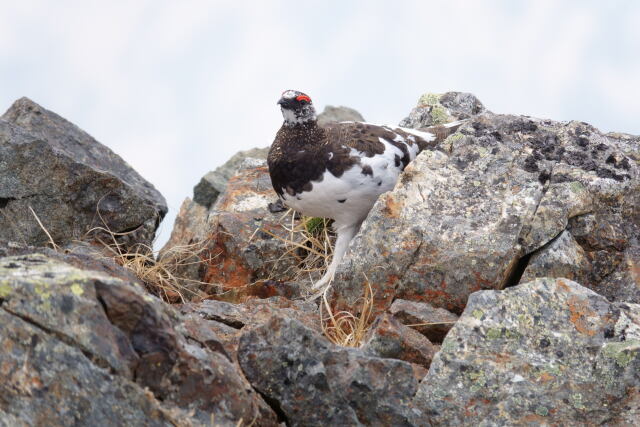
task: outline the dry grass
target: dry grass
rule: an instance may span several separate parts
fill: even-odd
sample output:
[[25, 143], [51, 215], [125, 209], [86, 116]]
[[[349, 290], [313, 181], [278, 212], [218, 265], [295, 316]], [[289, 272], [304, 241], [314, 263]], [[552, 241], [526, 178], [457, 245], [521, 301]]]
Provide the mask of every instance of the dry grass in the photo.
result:
[[360, 298], [362, 304], [358, 315], [345, 311], [341, 311], [337, 313], [333, 313], [326, 295], [329, 288], [326, 289], [322, 296], [322, 301], [320, 306], [321, 320], [321, 325], [324, 335], [333, 343], [341, 346], [350, 347], [360, 347], [367, 333], [372, 322], [373, 303], [374, 301], [372, 288], [367, 279], [363, 297]]
[[116, 233], [105, 227], [94, 227], [90, 232], [107, 235], [110, 242], [106, 242], [99, 237], [93, 237], [106, 249], [109, 258], [131, 272], [144, 283], [148, 291], [169, 303], [184, 303], [206, 295], [197, 289], [216, 285], [189, 278], [183, 273], [188, 267], [210, 262], [212, 258], [209, 253], [207, 241], [184, 245], [176, 245], [164, 251], [161, 256], [149, 246], [139, 243], [135, 245], [135, 249], [123, 250], [123, 245], [117, 241], [117, 237], [125, 236], [137, 230], [125, 233]]
[[[280, 262], [294, 260], [295, 269], [292, 273], [293, 280], [312, 279], [323, 275], [331, 261], [335, 237], [330, 227], [331, 220], [325, 218], [307, 217], [302, 217], [298, 219], [295, 211], [289, 209], [280, 219], [280, 225], [288, 232], [288, 236], [284, 238], [262, 228], [255, 231], [261, 231], [285, 243], [287, 250], [274, 262], [273, 271], [275, 271]], [[270, 279], [280, 279], [277, 277], [270, 277]]]

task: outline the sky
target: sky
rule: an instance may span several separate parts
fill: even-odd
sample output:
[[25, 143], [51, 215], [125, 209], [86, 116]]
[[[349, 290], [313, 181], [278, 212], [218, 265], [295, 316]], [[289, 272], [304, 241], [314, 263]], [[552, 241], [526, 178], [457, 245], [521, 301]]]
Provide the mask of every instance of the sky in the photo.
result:
[[640, 2], [631, 0], [595, 1], [515, 1], [408, 1], [346, 0], [194, 1], [64, 1], [0, 0], [0, 111], [24, 95], [76, 124], [120, 155], [166, 197], [170, 211], [161, 227], [158, 248], [168, 239], [178, 207], [205, 173], [216, 168], [239, 150], [269, 145], [283, 120], [276, 103], [282, 91], [295, 88], [310, 95], [319, 112], [327, 105], [345, 105], [356, 109], [371, 123], [397, 124], [409, 112], [423, 92], [472, 91], [489, 110], [498, 113], [524, 114], [544, 118], [585, 121], [606, 132], [613, 131], [640, 134]]

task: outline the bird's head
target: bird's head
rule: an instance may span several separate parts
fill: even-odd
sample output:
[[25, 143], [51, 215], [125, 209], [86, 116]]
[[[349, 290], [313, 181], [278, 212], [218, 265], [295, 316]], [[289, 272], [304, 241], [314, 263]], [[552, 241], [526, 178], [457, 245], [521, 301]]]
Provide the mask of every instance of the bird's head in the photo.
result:
[[277, 105], [280, 105], [284, 120], [285, 125], [292, 126], [315, 120], [316, 116], [315, 109], [309, 96], [301, 92], [293, 90], [288, 90], [283, 93]]

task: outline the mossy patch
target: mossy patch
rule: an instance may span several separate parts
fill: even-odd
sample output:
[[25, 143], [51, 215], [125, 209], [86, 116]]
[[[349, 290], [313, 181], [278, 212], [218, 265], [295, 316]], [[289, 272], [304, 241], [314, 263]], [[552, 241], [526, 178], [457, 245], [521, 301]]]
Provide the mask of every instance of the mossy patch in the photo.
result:
[[80, 284], [76, 283], [74, 283], [71, 287], [71, 292], [77, 296], [81, 296], [84, 292], [84, 290], [83, 288]]
[[640, 349], [640, 340], [629, 340], [622, 342], [613, 342], [607, 343], [603, 346], [602, 351], [605, 357], [615, 360], [620, 367], [626, 367], [631, 361], [637, 357]]
[[439, 105], [442, 94], [430, 93], [424, 93], [419, 99], [418, 104], [419, 106], [424, 105], [429, 105], [427, 106], [435, 105]]
[[0, 283], [0, 298], [4, 298], [8, 296], [12, 291], [12, 287], [9, 284], [5, 283]]
[[439, 105], [435, 105], [431, 108], [430, 115], [434, 125], [447, 123], [450, 121], [450, 117], [446, 109]]
[[479, 309], [475, 309], [472, 313], [472, 316], [479, 320], [483, 317], [484, 313], [483, 311]]

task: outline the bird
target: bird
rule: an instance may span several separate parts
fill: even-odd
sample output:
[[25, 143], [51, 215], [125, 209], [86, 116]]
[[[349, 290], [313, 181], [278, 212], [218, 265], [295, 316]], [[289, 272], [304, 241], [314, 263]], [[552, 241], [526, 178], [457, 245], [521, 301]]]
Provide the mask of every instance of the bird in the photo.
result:
[[278, 101], [284, 120], [268, 152], [267, 163], [273, 188], [284, 205], [306, 216], [329, 218], [333, 220], [333, 228], [337, 235], [332, 260], [322, 278], [313, 285], [312, 290], [325, 290], [331, 284], [338, 266], [347, 251], [350, 242], [380, 195], [393, 189], [401, 173], [420, 151], [439, 142], [459, 128], [461, 121], [419, 130], [358, 122], [332, 122], [322, 126], [318, 124], [315, 109], [309, 96], [297, 90], [285, 90]]

